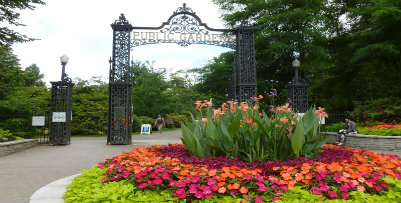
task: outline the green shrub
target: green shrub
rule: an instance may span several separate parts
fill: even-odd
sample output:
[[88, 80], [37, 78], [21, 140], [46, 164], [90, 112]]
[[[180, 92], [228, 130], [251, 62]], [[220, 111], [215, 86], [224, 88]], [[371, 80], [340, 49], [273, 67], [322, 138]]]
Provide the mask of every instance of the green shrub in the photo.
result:
[[393, 136], [401, 136], [401, 129], [395, 128], [385, 128], [373, 129], [361, 128], [357, 128], [358, 134], [373, 135]]
[[14, 136], [9, 130], [3, 130], [1, 127], [0, 129], [0, 142], [4, 142], [18, 140], [22, 140], [25, 139], [18, 136]]
[[189, 117], [185, 115], [177, 115], [174, 113], [170, 113], [172, 114], [167, 114], [167, 118], [173, 119], [172, 120], [174, 123], [174, 127], [180, 128], [181, 127], [181, 123], [184, 123], [188, 121], [190, 117], [189, 115]]
[[65, 201], [66, 203], [107, 202], [178, 202], [178, 198], [173, 197], [171, 192], [165, 190], [161, 191], [153, 190], [141, 190], [132, 184], [125, 180], [117, 182], [102, 183], [100, 180], [105, 177], [106, 168], [101, 169], [95, 166], [89, 170], [85, 170], [81, 175], [77, 176], [67, 188], [67, 190], [64, 195]]
[[[341, 199], [331, 199], [314, 194], [300, 186], [297, 186], [291, 189], [284, 193], [279, 194], [280, 198], [285, 202], [296, 202], [300, 203], [305, 202], [326, 202], [330, 203], [347, 202], [372, 202], [372, 203], [376, 202], [397, 203], [401, 202], [401, 179], [396, 179], [389, 177], [384, 177], [383, 180], [390, 185], [387, 190], [383, 190], [378, 194], [371, 194], [363, 192], [357, 191], [353, 191], [349, 193], [350, 195], [347, 200]], [[335, 191], [339, 191], [339, 188], [331, 188]]]
[[344, 126], [340, 123], [334, 123], [332, 124], [326, 125], [322, 125], [321, 127], [321, 131], [324, 132], [338, 132], [340, 130], [344, 128]]
[[382, 121], [388, 123], [401, 123], [401, 99], [394, 97], [389, 97], [387, 98], [382, 98], [380, 99], [361, 102], [355, 102], [355, 107], [351, 115], [356, 120], [360, 122], [367, 121]]

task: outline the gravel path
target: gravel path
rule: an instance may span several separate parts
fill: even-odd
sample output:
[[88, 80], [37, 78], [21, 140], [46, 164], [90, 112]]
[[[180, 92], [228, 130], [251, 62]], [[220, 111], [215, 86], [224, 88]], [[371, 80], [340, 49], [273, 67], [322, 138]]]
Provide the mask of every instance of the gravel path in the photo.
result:
[[180, 129], [175, 131], [165, 132], [160, 137], [158, 133], [151, 135], [132, 135], [132, 145], [106, 145], [106, 137], [71, 138], [71, 145], [63, 146], [59, 146], [39, 145], [33, 148], [20, 152], [6, 156], [0, 158], [0, 203], [19, 203], [28, 202], [31, 195], [40, 188], [56, 180], [79, 173], [85, 169], [89, 169], [99, 162], [117, 155], [124, 151], [130, 150], [137, 147], [180, 142], [181, 133]]

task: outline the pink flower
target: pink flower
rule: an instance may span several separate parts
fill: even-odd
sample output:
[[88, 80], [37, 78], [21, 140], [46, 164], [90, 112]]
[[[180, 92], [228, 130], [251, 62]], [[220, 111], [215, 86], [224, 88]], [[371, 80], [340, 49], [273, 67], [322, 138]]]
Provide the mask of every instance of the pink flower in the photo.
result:
[[389, 186], [386, 182], [382, 182], [382, 187], [385, 188], [389, 187]]
[[125, 179], [126, 178], [132, 173], [129, 171], [123, 171], [122, 175]]
[[208, 185], [212, 185], [216, 183], [217, 182], [213, 179], [208, 179], [207, 183]]
[[255, 179], [259, 181], [263, 181], [264, 178], [262, 177], [264, 176], [256, 175], [255, 174]]
[[147, 183], [142, 183], [137, 187], [141, 189], [142, 189], [146, 187], [147, 185]]
[[202, 192], [198, 191], [195, 195], [196, 198], [203, 198], [204, 196], [204, 194]]
[[186, 194], [184, 189], [183, 188], [179, 188], [179, 190], [178, 188], [174, 194], [175, 197], [184, 198], [188, 195]]
[[104, 168], [105, 167], [103, 163], [104, 162], [99, 162], [98, 164], [99, 168]]
[[382, 189], [382, 187], [378, 185], [374, 185], [374, 187], [377, 191], [381, 191]]
[[349, 186], [347, 185], [343, 185], [339, 188], [340, 190], [340, 191], [344, 192], [348, 192], [349, 188]]
[[225, 193], [226, 192], [226, 188], [224, 187], [220, 187], [218, 190], [219, 193]]
[[264, 185], [260, 185], [258, 189], [258, 190], [263, 192], [267, 191], [268, 188]]
[[162, 178], [167, 180], [171, 179], [170, 175], [168, 173], [164, 172], [162, 176]]
[[162, 179], [159, 178], [152, 181], [152, 183], [156, 185], [158, 185], [162, 184]]
[[285, 191], [289, 190], [288, 189], [287, 186], [283, 186], [285, 185], [279, 187], [281, 188], [281, 189]]
[[311, 190], [314, 194], [319, 195], [323, 192], [319, 189], [321, 188], [314, 187], [313, 186]]
[[342, 176], [338, 173], [334, 173], [334, 177], [333, 178], [337, 183], [341, 183], [342, 182], [341, 177]]
[[343, 199], [348, 199], [346, 198], [350, 195], [346, 192], [344, 192], [340, 195], [342, 195]]
[[159, 174], [154, 173], [151, 173], [149, 177], [153, 179], [159, 176], [157, 175]]
[[120, 175], [119, 173], [115, 175], [114, 178], [114, 179], [118, 179]]
[[337, 197], [337, 193], [333, 191], [329, 191], [328, 193], [329, 197], [333, 198]]
[[242, 179], [247, 180], [251, 180], [252, 179], [252, 175], [249, 174], [247, 175]]
[[231, 190], [230, 193], [232, 195], [236, 194], [237, 192], [237, 190]]
[[189, 187], [189, 191], [187, 192], [194, 194], [195, 194], [199, 191], [198, 190], [197, 188], [198, 188], [196, 184], [191, 184]]
[[275, 197], [271, 200], [274, 201], [283, 200], [281, 198], [276, 196], [277, 197]]
[[255, 203], [263, 203], [263, 198], [258, 196], [256, 197], [255, 198]]
[[248, 201], [250, 199], [248, 195], [246, 195], [245, 194], [244, 199]]
[[183, 181], [179, 181], [177, 185], [177, 186], [182, 188], [186, 186], [186, 183]]
[[365, 187], [361, 186], [357, 186], [357, 190], [364, 192], [366, 190]]
[[109, 179], [106, 178], [103, 178], [99, 181], [104, 182], [105, 182]]

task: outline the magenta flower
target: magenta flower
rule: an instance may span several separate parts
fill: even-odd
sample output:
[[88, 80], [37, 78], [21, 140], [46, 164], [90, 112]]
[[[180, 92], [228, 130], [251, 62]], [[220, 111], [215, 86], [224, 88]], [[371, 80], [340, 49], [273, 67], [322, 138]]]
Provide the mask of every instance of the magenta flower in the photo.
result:
[[381, 187], [386, 188], [390, 186], [385, 182], [383, 180], [382, 185], [383, 186]]
[[209, 186], [214, 184], [217, 182], [213, 179], [208, 179], [207, 183]]
[[350, 195], [346, 192], [344, 192], [340, 195], [342, 195], [343, 199], [348, 199], [346, 198]]
[[141, 189], [142, 189], [146, 187], [147, 185], [147, 183], [142, 183], [137, 187]]
[[156, 185], [158, 185], [162, 184], [162, 179], [159, 178], [152, 181], [152, 183]]
[[259, 181], [263, 181], [264, 178], [263, 177], [259, 175], [255, 175], [255, 179]]
[[344, 186], [343, 184], [340, 188], [339, 187], [340, 191], [344, 192], [348, 192], [349, 188], [349, 187], [346, 183]]
[[322, 193], [321, 189], [317, 187], [312, 187], [311, 190], [314, 194], [319, 195]]
[[255, 203], [263, 203], [263, 198], [258, 196], [256, 197], [255, 198]]
[[236, 194], [237, 192], [237, 190], [231, 190], [230, 193], [232, 195]]
[[159, 174], [154, 173], [151, 173], [149, 177], [153, 179], [159, 176], [157, 175]]
[[140, 183], [144, 181], [144, 179], [141, 178], [136, 180], [138, 181], [136, 182]]
[[283, 185], [284, 186], [280, 186], [281, 189], [285, 191], [289, 190], [288, 189], [287, 186]]
[[186, 194], [184, 189], [182, 188], [180, 188], [176, 190], [174, 194], [175, 197], [184, 198], [188, 195]]
[[252, 179], [252, 175], [249, 174], [247, 175], [242, 179], [247, 180], [251, 180]]
[[329, 197], [333, 198], [337, 197], [337, 193], [333, 191], [329, 191], [328, 193]]
[[168, 173], [164, 172], [162, 176], [162, 178], [167, 180], [171, 179], [170, 175]]
[[105, 182], [109, 179], [106, 178], [103, 178], [99, 181], [104, 182]]
[[245, 194], [244, 199], [248, 201], [250, 199], [248, 195], [246, 195]]
[[271, 200], [274, 201], [283, 200], [281, 198], [276, 196], [277, 197], [275, 197]]
[[196, 198], [203, 198], [204, 196], [204, 194], [202, 192], [198, 191], [195, 195]]
[[98, 165], [100, 169], [101, 167], [101, 169], [105, 167], [103, 163], [104, 162], [99, 162]]
[[198, 188], [196, 184], [191, 184], [189, 187], [189, 193], [195, 194], [199, 191], [198, 190], [197, 188]]
[[186, 186], [186, 183], [182, 181], [179, 181], [177, 185], [177, 186], [182, 188]]
[[115, 175], [114, 178], [117, 179], [119, 178], [120, 174], [119, 173]]
[[325, 185], [320, 188], [322, 192], [328, 192], [330, 188], [330, 186], [326, 185]]
[[126, 178], [132, 173], [129, 171], [123, 171], [122, 175], [125, 179]]
[[341, 177], [341, 175], [340, 174], [336, 172], [335, 174], [334, 172], [334, 177], [333, 178], [337, 183], [341, 183], [342, 182]]
[[200, 179], [200, 177], [198, 176], [192, 176], [192, 183], [197, 183]]
[[258, 190], [263, 192], [267, 191], [268, 188], [264, 185], [260, 185], [258, 189]]
[[374, 185], [374, 187], [377, 191], [381, 191], [382, 189], [382, 187], [378, 185]]

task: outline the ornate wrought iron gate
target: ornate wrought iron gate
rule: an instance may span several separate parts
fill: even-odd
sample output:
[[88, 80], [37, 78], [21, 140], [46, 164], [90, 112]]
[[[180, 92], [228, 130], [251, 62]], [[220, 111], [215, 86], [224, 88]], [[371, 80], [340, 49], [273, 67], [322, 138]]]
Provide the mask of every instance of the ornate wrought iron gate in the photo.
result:
[[[131, 127], [132, 111], [131, 107], [132, 97], [131, 74], [129, 70], [129, 64], [130, 50], [134, 47], [150, 44], [167, 43], [175, 43], [184, 47], [194, 44], [202, 44], [218, 46], [235, 49], [237, 55], [236, 64], [233, 70], [232, 79], [229, 84], [228, 93], [229, 99], [241, 101], [245, 101], [257, 95], [254, 44], [254, 30], [251, 25], [242, 22], [238, 29], [217, 29], [211, 28], [199, 18], [192, 9], [183, 4], [170, 16], [168, 20], [158, 27], [137, 27], [133, 26], [128, 22], [123, 13], [111, 26], [113, 30], [113, 54], [110, 60], [109, 107], [108, 144], [131, 144]], [[155, 32], [134, 32], [137, 30], [158, 30]]]

